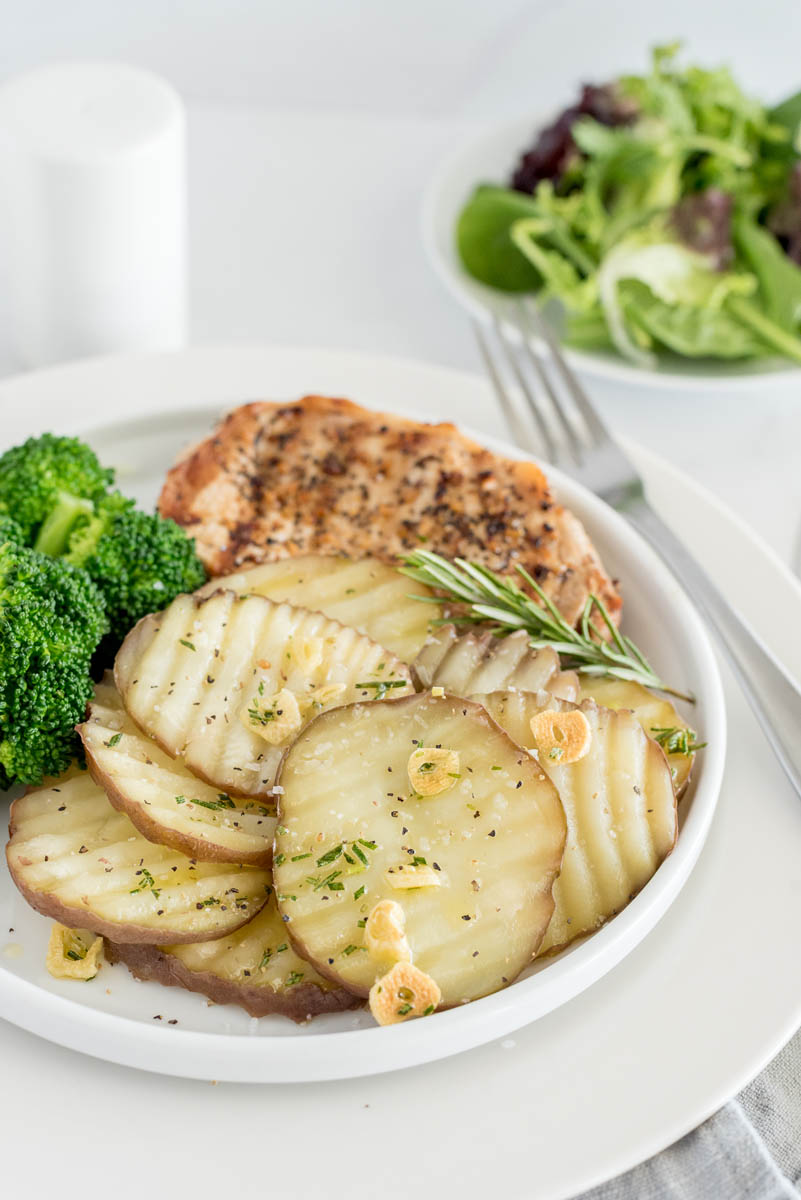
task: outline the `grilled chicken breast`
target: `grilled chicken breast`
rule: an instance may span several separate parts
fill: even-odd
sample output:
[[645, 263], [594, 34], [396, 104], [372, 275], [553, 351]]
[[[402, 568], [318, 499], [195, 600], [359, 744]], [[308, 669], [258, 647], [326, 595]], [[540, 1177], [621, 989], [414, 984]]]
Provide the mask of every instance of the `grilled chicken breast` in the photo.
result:
[[507, 574], [519, 563], [535, 577], [569, 622], [578, 620], [590, 591], [600, 596], [616, 620], [622, 600], [579, 520], [555, 501], [543, 472], [532, 463], [506, 459], [467, 439], [453, 424], [424, 424], [366, 410], [344, 399], [308, 396], [295, 403], [249, 403], [229, 413], [209, 438], [192, 448], [169, 472], [160, 497], [159, 512], [181, 524], [196, 540], [199, 553], [211, 575], [220, 576], [260, 562], [313, 553], [374, 556], [393, 563], [401, 553], [424, 546], [450, 558], [461, 556]]

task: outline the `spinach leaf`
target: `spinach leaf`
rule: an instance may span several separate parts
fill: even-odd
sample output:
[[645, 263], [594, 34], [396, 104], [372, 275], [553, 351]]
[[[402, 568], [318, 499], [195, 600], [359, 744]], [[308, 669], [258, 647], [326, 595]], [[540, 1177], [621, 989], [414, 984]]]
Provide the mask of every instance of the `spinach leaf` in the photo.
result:
[[771, 320], [790, 333], [796, 333], [801, 319], [801, 270], [785, 254], [773, 235], [750, 218], [742, 214], [735, 219], [733, 226], [733, 239], [738, 252], [759, 282], [759, 294], [765, 314]]
[[456, 233], [457, 250], [464, 266], [473, 277], [494, 288], [510, 292], [532, 292], [538, 290], [542, 282], [541, 274], [513, 243], [510, 234], [512, 227], [517, 220], [538, 216], [539, 208], [533, 199], [510, 189], [489, 185], [479, 185], [459, 215]]

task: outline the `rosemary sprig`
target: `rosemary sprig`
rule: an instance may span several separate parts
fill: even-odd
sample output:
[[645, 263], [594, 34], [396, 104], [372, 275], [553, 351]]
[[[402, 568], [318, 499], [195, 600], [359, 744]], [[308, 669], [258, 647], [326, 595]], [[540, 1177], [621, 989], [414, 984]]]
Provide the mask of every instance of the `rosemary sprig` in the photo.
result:
[[655, 741], [663, 748], [668, 755], [678, 755], [689, 757], [697, 751], [705, 747], [707, 743], [699, 743], [696, 739], [696, 733], [692, 729], [673, 727], [651, 727], [650, 734]]
[[[530, 596], [513, 582], [478, 564], [459, 558], [450, 561], [431, 551], [417, 550], [404, 556], [400, 571], [411, 579], [445, 593], [452, 600], [467, 606], [467, 616], [456, 619], [469, 624], [490, 623], [502, 635], [522, 628], [530, 634], [532, 648], [551, 646], [559, 653], [564, 669], [574, 669], [588, 675], [607, 675], [641, 684], [688, 701], [693, 697], [668, 686], [656, 673], [638, 647], [616, 627], [601, 599], [593, 593], [589, 595], [578, 628], [568, 624], [540, 586], [521, 565], [516, 565], [516, 570], [535, 595]], [[592, 621], [598, 616], [610, 634], [609, 640], [602, 639]], [[440, 603], [438, 598], [417, 596], [418, 600]]]

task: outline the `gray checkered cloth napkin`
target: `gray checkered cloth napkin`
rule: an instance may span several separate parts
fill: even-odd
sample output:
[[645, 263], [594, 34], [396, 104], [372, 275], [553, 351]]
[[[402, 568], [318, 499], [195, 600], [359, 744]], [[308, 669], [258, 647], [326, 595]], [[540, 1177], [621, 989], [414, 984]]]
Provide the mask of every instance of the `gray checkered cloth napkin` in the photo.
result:
[[737, 1097], [698, 1128], [665, 1151], [614, 1180], [582, 1194], [577, 1200], [768, 1200], [798, 1200], [801, 1190], [801, 1035], [800, 1031], [762, 1074]]

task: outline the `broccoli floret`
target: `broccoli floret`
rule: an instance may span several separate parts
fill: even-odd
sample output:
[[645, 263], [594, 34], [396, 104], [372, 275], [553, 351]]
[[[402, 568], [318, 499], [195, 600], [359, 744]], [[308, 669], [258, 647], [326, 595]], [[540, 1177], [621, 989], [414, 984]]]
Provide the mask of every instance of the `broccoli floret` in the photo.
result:
[[206, 572], [195, 551], [194, 541], [172, 520], [136, 510], [132, 501], [116, 492], [111, 492], [95, 504], [93, 514], [79, 519], [70, 538], [66, 556], [69, 562], [84, 569], [104, 594], [111, 627], [111, 636], [118, 644], [141, 617], [165, 607], [180, 593], [193, 591], [205, 582]]
[[6, 540], [0, 547], [0, 779], [5, 785], [13, 781], [37, 785], [45, 775], [57, 774], [67, 767], [78, 751], [74, 727], [82, 718], [93, 687], [90, 671], [91, 658], [108, 625], [102, 594], [86, 573], [59, 559], [54, 559]]
[[101, 466], [94, 452], [77, 438], [54, 436], [48, 433], [12, 448], [0, 456], [0, 512], [12, 516], [21, 527], [25, 542], [43, 552], [57, 555], [62, 552], [72, 526], [80, 514], [91, 512], [93, 502], [101, 498], [113, 482], [114, 472]]
[[18, 545], [24, 545], [25, 540], [21, 526], [10, 517], [0, 511], [0, 545], [9, 542]]

